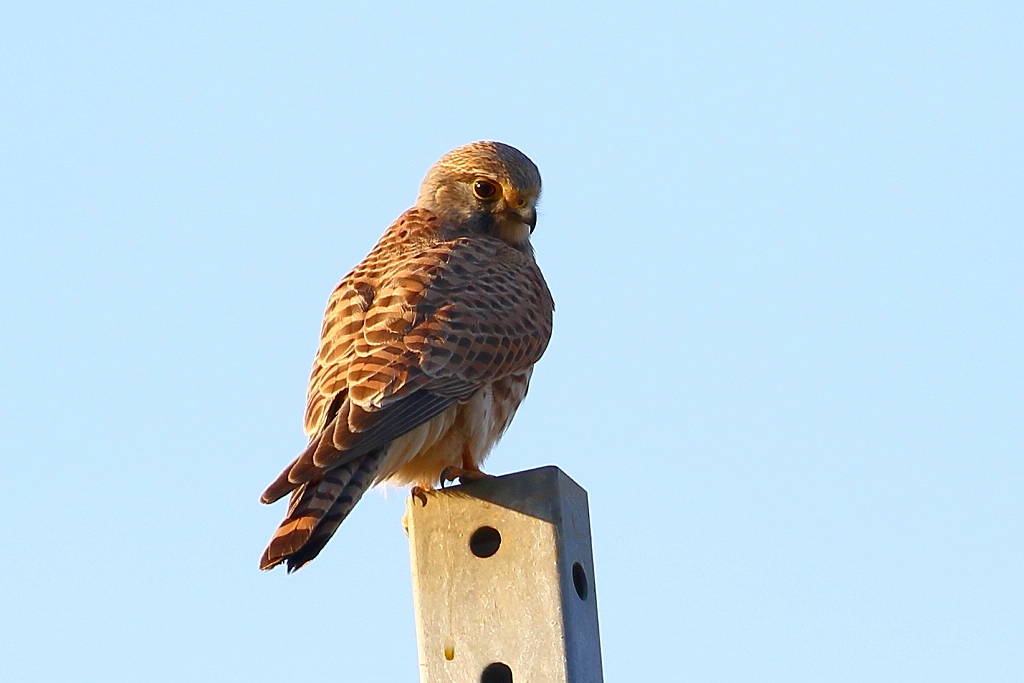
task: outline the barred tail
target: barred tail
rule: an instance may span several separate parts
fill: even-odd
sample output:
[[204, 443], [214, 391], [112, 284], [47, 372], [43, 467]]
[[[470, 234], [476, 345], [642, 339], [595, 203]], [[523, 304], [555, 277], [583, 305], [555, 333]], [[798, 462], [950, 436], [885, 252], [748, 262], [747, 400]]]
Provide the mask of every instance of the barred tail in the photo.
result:
[[295, 571], [314, 558], [322, 549], [364, 493], [373, 483], [380, 469], [386, 448], [378, 448], [328, 471], [321, 478], [307, 482], [293, 491], [287, 515], [274, 534], [260, 561], [260, 570], [268, 570], [286, 560], [289, 573]]

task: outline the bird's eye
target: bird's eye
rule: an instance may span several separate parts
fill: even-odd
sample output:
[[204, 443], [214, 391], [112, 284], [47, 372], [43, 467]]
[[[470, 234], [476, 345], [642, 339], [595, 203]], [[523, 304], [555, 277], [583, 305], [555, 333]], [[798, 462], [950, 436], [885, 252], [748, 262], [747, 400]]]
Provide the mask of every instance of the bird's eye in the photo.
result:
[[499, 188], [495, 182], [485, 179], [477, 179], [473, 184], [473, 193], [478, 199], [485, 200], [492, 200], [497, 198], [499, 194]]

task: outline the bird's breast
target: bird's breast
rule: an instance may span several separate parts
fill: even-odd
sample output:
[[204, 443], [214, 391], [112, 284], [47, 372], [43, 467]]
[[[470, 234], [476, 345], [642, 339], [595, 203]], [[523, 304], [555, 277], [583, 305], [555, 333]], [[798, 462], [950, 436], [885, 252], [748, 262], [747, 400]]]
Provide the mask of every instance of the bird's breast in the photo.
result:
[[479, 468], [493, 447], [510, 424], [527, 391], [532, 368], [525, 371], [484, 384], [465, 402], [456, 404], [430, 420], [392, 441], [378, 481], [396, 485], [416, 484], [425, 488], [434, 487], [438, 482], [442, 471], [449, 466], [462, 467], [466, 457], [473, 467]]

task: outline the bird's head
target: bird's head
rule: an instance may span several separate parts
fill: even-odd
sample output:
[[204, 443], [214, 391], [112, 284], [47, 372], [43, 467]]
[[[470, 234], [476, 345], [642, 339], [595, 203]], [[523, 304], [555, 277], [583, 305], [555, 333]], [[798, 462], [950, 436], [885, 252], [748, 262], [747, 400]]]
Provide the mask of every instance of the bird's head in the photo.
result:
[[480, 141], [457, 148], [444, 155], [429, 171], [421, 186], [417, 206], [431, 210], [442, 217], [459, 223], [478, 233], [495, 236], [520, 249], [529, 249], [529, 238], [536, 224], [537, 216], [536, 206], [541, 190], [541, 178], [536, 165], [525, 155], [515, 148], [499, 142]]

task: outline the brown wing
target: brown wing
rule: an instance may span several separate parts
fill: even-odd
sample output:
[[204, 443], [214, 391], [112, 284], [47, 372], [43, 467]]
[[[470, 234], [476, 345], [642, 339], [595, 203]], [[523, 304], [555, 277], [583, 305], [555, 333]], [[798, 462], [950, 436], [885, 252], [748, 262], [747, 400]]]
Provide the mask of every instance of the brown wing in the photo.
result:
[[311, 437], [310, 445], [263, 494], [263, 502], [272, 502], [306, 481], [387, 443], [432, 418], [457, 401], [469, 398], [483, 383], [527, 369], [540, 358], [551, 336], [553, 301], [533, 257], [512, 248], [496, 238], [446, 234], [451, 229], [426, 210], [408, 211], [387, 231], [372, 253], [334, 290], [325, 316], [321, 344], [311, 377], [306, 416], [306, 431]]

